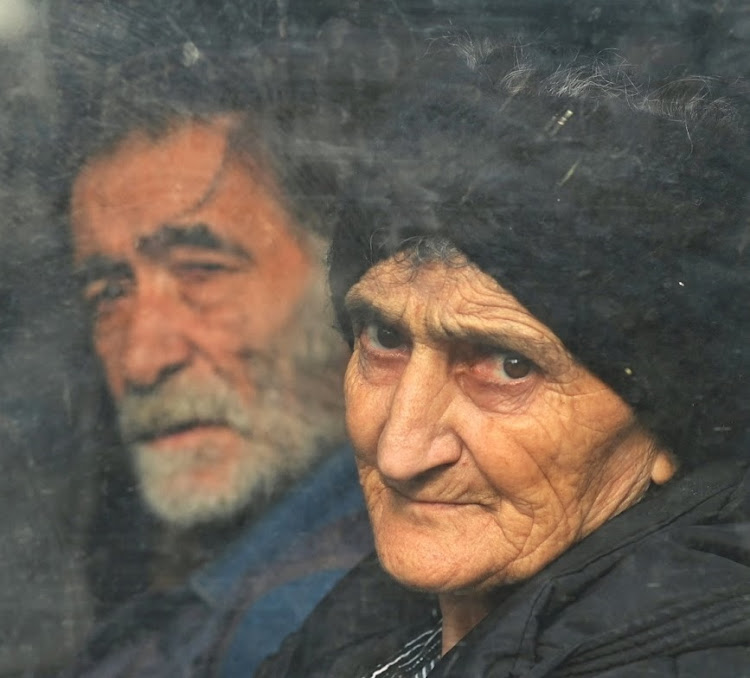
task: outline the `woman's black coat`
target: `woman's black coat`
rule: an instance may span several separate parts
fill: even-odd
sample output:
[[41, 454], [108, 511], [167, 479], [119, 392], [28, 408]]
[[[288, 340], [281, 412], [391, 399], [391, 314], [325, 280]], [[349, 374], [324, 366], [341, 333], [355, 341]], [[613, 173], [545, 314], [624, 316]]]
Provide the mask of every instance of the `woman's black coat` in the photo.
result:
[[[727, 460], [707, 465], [648, 493], [644, 500], [602, 526], [531, 579], [508, 589], [494, 611], [440, 661], [429, 678], [484, 678], [590, 676], [613, 678], [708, 678], [750, 676], [750, 475], [743, 463]], [[299, 632], [287, 639], [280, 652], [261, 667], [257, 678], [361, 678], [385, 660], [429, 622], [437, 607], [433, 597], [408, 591], [389, 579], [372, 556], [350, 573], [316, 609]]]

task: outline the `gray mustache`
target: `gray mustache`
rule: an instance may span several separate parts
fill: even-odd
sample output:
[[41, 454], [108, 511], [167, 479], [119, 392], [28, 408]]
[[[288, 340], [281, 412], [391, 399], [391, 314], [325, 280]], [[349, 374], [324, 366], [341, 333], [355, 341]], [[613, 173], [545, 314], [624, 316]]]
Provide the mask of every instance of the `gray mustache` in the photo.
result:
[[123, 442], [129, 444], [150, 439], [197, 425], [226, 425], [245, 436], [250, 436], [252, 432], [247, 407], [235, 392], [226, 387], [211, 386], [202, 388], [190, 387], [160, 389], [148, 394], [139, 394], [127, 393], [117, 404], [119, 425]]

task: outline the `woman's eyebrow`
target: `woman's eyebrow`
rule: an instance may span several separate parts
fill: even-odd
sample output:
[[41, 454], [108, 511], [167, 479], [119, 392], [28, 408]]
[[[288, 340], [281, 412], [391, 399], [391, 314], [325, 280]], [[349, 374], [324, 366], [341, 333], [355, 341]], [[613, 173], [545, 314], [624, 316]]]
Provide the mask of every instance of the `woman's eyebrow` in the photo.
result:
[[[464, 322], [452, 327], [432, 326], [427, 328], [428, 335], [436, 342], [461, 343], [492, 351], [518, 353], [531, 360], [541, 368], [551, 374], [562, 372], [568, 368], [574, 360], [563, 346], [542, 337], [533, 337], [504, 326], [493, 325], [490, 321], [486, 327], [469, 326]], [[369, 297], [354, 289], [346, 296], [344, 304], [352, 326], [357, 329], [371, 323], [376, 323], [393, 328], [404, 335], [410, 334], [401, 315], [389, 312], [380, 306]], [[476, 323], [479, 324], [480, 318], [476, 317]]]
[[406, 329], [400, 316], [390, 313], [386, 310], [379, 307], [368, 298], [361, 295], [355, 291], [349, 293], [346, 298], [344, 304], [347, 314], [353, 327], [359, 327], [371, 323], [376, 323], [393, 328], [404, 333]]
[[488, 327], [487, 329], [471, 328], [443, 329], [444, 338], [451, 342], [461, 342], [485, 349], [518, 353], [531, 360], [541, 367], [554, 371], [556, 367], [560, 368], [569, 364], [570, 359], [566, 351], [560, 346], [548, 340], [534, 338], [524, 334], [505, 329]]

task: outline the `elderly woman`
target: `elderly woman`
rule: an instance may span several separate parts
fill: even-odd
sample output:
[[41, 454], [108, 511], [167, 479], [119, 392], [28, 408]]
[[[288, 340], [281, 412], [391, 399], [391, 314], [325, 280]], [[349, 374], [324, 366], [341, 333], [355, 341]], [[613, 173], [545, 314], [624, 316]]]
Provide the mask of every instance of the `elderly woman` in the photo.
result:
[[345, 678], [531, 676], [750, 676], [750, 531], [746, 471], [750, 390], [749, 153], [747, 111], [741, 97], [717, 96], [718, 83], [692, 79], [645, 92], [619, 67], [596, 66], [546, 69], [522, 53], [484, 45], [459, 45], [462, 58], [434, 54], [384, 109], [392, 111], [390, 123], [373, 141], [371, 159], [357, 174], [358, 189], [344, 200], [331, 255], [332, 291], [342, 328], [354, 347], [345, 381], [347, 420], [376, 539], [377, 555], [351, 572], [259, 675]]

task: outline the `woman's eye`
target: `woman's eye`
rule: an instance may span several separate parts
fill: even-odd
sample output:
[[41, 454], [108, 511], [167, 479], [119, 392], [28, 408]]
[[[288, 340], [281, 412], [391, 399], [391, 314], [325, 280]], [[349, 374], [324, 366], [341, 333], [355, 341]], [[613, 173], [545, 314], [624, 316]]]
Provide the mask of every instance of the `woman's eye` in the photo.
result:
[[494, 349], [487, 351], [471, 362], [471, 371], [475, 376], [485, 382], [495, 384], [505, 383], [522, 380], [534, 373], [537, 369], [533, 361], [518, 353]]
[[370, 346], [376, 349], [390, 351], [402, 348], [405, 344], [405, 339], [399, 331], [393, 328], [377, 323], [370, 323], [364, 328], [363, 337]]
[[517, 354], [511, 354], [502, 357], [502, 370], [507, 377], [514, 380], [523, 378], [529, 375], [532, 371], [534, 367], [533, 363], [529, 359]]

